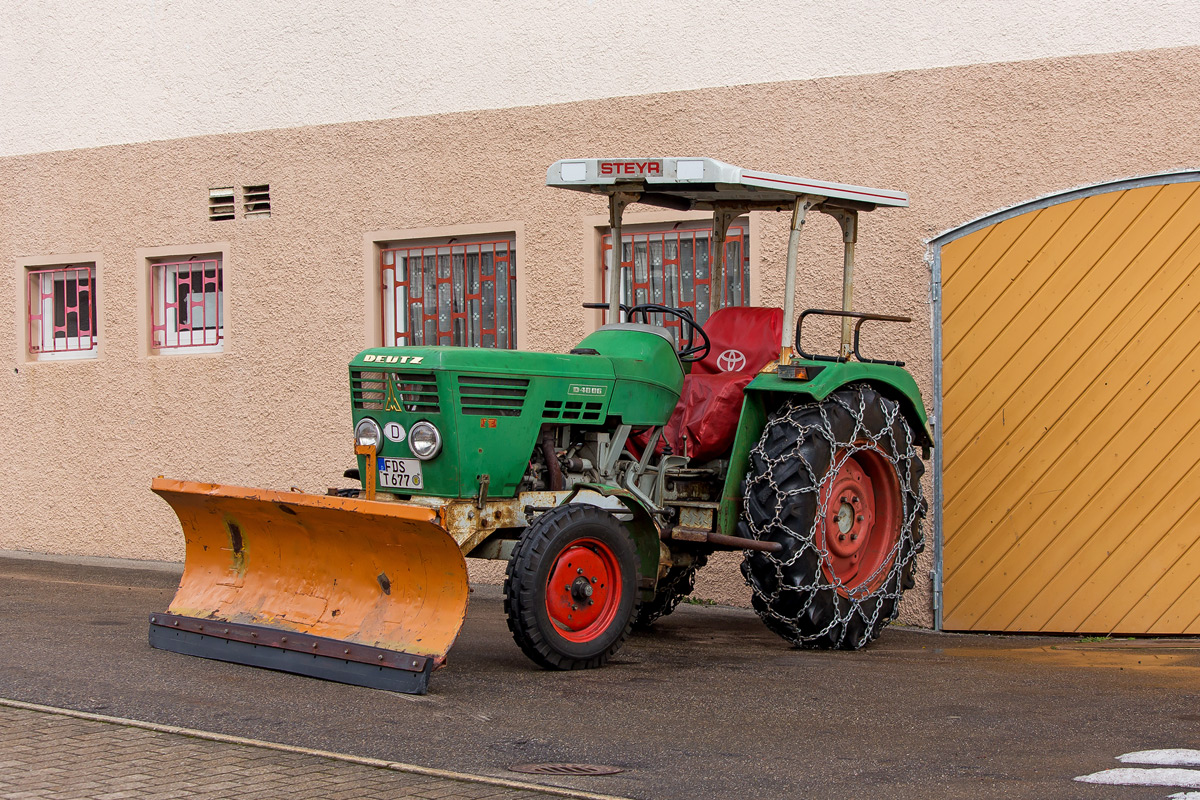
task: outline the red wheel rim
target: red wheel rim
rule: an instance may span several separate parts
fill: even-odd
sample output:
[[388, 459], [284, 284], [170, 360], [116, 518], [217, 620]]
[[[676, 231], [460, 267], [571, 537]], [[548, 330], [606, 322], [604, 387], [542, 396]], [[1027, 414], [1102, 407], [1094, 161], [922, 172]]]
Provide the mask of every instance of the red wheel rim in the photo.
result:
[[551, 567], [546, 588], [546, 608], [550, 619], [561, 636], [569, 641], [581, 643], [591, 641], [600, 636], [609, 628], [617, 614], [622, 594], [622, 581], [619, 563], [609, 546], [597, 539], [583, 538], [573, 542], [560, 553]]
[[836, 470], [820, 493], [821, 518], [817, 520], [817, 543], [826, 554], [821, 565], [824, 573], [842, 597], [863, 597], [877, 590], [887, 578], [896, 554], [901, 525], [898, 478], [891, 462], [879, 451], [865, 447], [857, 450], [842, 450], [835, 454]]

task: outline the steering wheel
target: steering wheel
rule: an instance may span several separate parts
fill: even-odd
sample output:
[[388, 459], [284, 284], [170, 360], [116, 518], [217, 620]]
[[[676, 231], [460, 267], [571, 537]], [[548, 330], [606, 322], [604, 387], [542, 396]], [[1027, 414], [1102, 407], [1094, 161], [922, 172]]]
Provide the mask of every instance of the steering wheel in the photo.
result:
[[[649, 314], [664, 314], [675, 317], [680, 321], [681, 337], [686, 333], [686, 343], [677, 353], [681, 362], [693, 362], [702, 361], [711, 351], [711, 339], [688, 310], [654, 303], [645, 303], [632, 306], [628, 311], [628, 318], [631, 319], [639, 313], [642, 317], [642, 321], [649, 323]], [[694, 342], [696, 333], [702, 341], [699, 345]]]

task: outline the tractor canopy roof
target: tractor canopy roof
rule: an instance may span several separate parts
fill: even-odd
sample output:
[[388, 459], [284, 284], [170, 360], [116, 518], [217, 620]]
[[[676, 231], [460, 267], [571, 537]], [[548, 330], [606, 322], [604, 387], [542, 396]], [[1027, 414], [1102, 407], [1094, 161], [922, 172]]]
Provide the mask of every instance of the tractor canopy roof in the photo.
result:
[[904, 207], [909, 205], [908, 196], [903, 192], [827, 182], [741, 168], [715, 159], [698, 157], [669, 157], [665, 158], [590, 158], [558, 160], [547, 171], [547, 185], [604, 195], [625, 192], [640, 193], [637, 202], [679, 210], [711, 210], [718, 206], [735, 206], [749, 210], [789, 210], [798, 197], [811, 197], [818, 206], [870, 211], [879, 206]]

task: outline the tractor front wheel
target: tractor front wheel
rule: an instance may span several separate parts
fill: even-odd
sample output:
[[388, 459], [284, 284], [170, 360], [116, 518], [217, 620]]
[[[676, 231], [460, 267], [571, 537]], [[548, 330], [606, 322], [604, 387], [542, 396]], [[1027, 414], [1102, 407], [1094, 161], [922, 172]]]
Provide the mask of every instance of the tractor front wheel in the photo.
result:
[[548, 669], [582, 669], [602, 666], [620, 647], [629, 634], [637, 609], [638, 592], [637, 553], [633, 540], [622, 524], [611, 513], [591, 505], [575, 504], [555, 508], [539, 516], [520, 536], [508, 564], [504, 589], [504, 605], [510, 630], [523, 652], [538, 665]]
[[747, 551], [741, 570], [752, 590], [752, 605], [769, 628], [796, 645], [857, 650], [873, 640], [897, 613], [902, 591], [913, 586], [914, 559], [924, 546], [920, 526], [926, 508], [920, 481], [924, 468], [915, 448], [913, 433], [898, 404], [864, 383], [838, 390], [821, 403], [791, 401], [772, 415], [750, 457], [751, 467], [743, 485], [744, 513], [740, 526], [744, 537], [781, 544], [778, 553]]

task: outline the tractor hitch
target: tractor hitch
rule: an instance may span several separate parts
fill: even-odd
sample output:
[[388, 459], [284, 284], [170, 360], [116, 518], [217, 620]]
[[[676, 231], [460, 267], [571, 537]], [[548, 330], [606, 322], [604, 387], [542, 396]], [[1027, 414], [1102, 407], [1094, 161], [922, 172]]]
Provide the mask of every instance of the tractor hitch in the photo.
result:
[[706, 530], [676, 526], [664, 532], [662, 539], [710, 544], [720, 549], [745, 550], [773, 553], [779, 552], [783, 547], [779, 542], [762, 541], [722, 534]]

